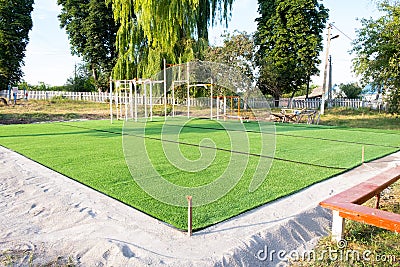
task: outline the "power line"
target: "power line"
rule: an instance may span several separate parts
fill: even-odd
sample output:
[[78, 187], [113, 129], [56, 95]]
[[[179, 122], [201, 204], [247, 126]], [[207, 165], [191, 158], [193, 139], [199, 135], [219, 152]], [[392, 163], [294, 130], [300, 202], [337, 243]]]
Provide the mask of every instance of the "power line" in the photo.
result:
[[353, 39], [351, 38], [338, 28], [332, 23], [330, 25], [332, 26], [337, 30], [351, 41], [353, 42]]

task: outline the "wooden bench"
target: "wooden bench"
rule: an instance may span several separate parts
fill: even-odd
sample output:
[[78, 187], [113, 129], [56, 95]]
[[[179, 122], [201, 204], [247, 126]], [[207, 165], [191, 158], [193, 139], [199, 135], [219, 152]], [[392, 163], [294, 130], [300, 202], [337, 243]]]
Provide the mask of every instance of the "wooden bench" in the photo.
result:
[[301, 113], [304, 110], [290, 109], [284, 108], [282, 109], [281, 109], [280, 113], [272, 113], [272, 114], [274, 117], [274, 121], [277, 122], [297, 122], [298, 117]]
[[[380, 193], [389, 186], [400, 179], [400, 166], [397, 166], [377, 175], [372, 178], [345, 191], [327, 199], [321, 202], [320, 205], [325, 208], [331, 209], [333, 214], [332, 231], [333, 238], [337, 241], [343, 240], [343, 235], [345, 224], [345, 219], [348, 219], [376, 226], [382, 228], [400, 233], [400, 214], [383, 211], [378, 209], [379, 207]], [[377, 197], [375, 208], [366, 207], [360, 205], [375, 196]]]
[[283, 108], [280, 113], [271, 113], [272, 117], [272, 119], [276, 122], [288, 122], [299, 123], [301, 122], [304, 117], [307, 124], [319, 124], [320, 116], [319, 112], [317, 110], [295, 109], [291, 109]]
[[298, 116], [297, 123], [301, 122], [304, 117], [307, 124], [319, 124], [320, 118], [320, 116], [319, 111], [311, 109], [312, 110], [303, 110]]

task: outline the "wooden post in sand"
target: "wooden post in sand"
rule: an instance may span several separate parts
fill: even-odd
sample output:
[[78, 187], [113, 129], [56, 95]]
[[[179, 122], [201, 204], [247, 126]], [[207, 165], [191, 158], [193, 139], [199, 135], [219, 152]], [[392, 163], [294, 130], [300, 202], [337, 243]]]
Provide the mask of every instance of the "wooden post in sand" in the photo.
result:
[[364, 164], [365, 160], [365, 149], [363, 145], [362, 147], [362, 164]]
[[191, 236], [192, 236], [192, 196], [187, 196], [186, 199], [187, 197], [188, 205], [188, 235]]

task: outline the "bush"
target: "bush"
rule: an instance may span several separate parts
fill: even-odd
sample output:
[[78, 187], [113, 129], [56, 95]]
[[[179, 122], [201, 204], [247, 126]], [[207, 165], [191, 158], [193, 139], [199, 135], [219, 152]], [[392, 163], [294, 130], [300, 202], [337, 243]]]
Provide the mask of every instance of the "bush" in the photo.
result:
[[355, 83], [350, 83], [348, 84], [340, 84], [340, 88], [345, 94], [348, 99], [357, 99], [361, 93], [362, 92], [362, 88], [360, 87]]
[[400, 112], [400, 89], [394, 89], [396, 90], [392, 90], [390, 94], [389, 93], [388, 98], [389, 106], [388, 111], [393, 114], [399, 114]]
[[75, 100], [72, 100], [63, 95], [57, 95], [59, 96], [55, 96], [50, 99], [50, 103], [54, 103], [52, 104], [59, 103], [76, 102]]
[[[164, 116], [165, 114], [165, 110], [164, 105], [154, 105], [153, 108], [153, 115], [158, 116]], [[169, 115], [172, 111], [172, 105], [168, 104], [167, 107], [167, 115]]]

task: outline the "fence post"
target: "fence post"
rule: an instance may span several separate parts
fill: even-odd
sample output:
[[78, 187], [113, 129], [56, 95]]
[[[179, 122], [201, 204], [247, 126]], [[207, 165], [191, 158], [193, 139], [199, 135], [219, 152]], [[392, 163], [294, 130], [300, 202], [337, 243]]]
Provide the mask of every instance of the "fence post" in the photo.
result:
[[192, 236], [192, 196], [187, 196], [188, 206], [188, 235], [191, 236]]

